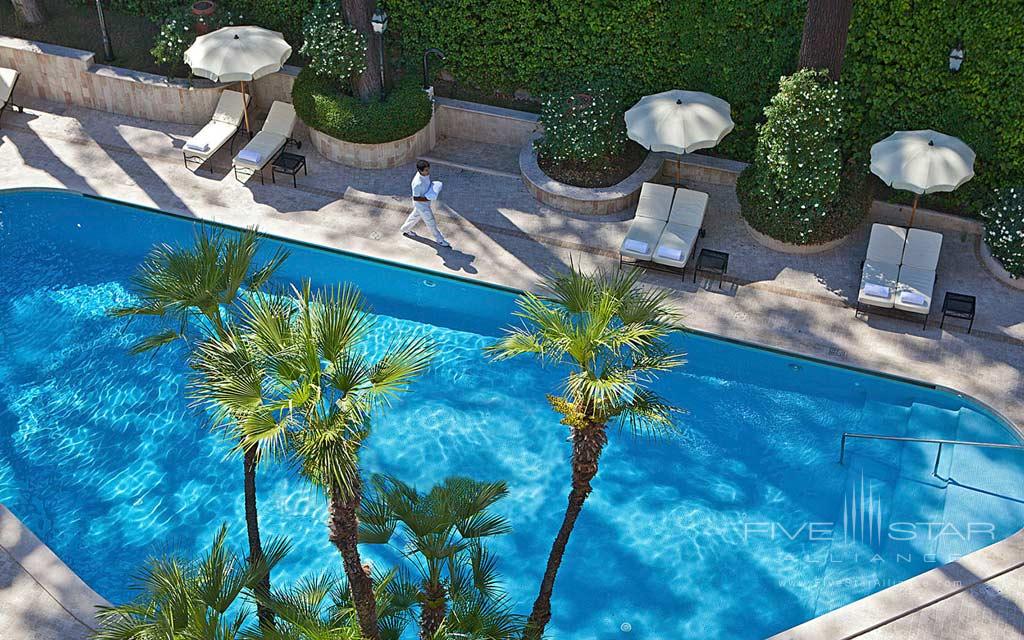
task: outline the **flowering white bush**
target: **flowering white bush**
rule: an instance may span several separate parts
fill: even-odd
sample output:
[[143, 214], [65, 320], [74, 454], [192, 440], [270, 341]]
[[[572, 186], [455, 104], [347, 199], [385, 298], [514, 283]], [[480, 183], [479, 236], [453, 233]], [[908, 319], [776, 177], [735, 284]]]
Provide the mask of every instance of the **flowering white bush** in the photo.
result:
[[365, 70], [365, 59], [367, 47], [365, 37], [345, 22], [344, 16], [335, 0], [319, 0], [312, 10], [303, 20], [303, 29], [304, 43], [300, 51], [309, 61], [309, 68], [319, 76], [343, 83]]
[[593, 169], [608, 168], [595, 166], [613, 162], [616, 156], [621, 154], [627, 141], [621, 102], [609, 90], [592, 86], [576, 92], [561, 92], [548, 95], [543, 98], [540, 120], [544, 128], [544, 137], [535, 143], [536, 150], [543, 158], [557, 163], [572, 162], [591, 164]]
[[158, 64], [167, 65], [172, 74], [179, 65], [184, 65], [184, 53], [194, 42], [198, 34], [194, 28], [197, 23], [209, 22], [209, 30], [213, 31], [224, 26], [234, 26], [243, 20], [242, 16], [219, 8], [216, 13], [207, 17], [195, 16], [188, 7], [171, 13], [164, 21], [155, 39], [151, 54]]
[[826, 72], [808, 69], [780, 79], [779, 90], [765, 110], [766, 122], [758, 127], [758, 139], [754, 161], [738, 186], [743, 214], [756, 229], [782, 241], [798, 244], [810, 244], [823, 241], [823, 230], [828, 227], [840, 189], [843, 160], [839, 145], [843, 119], [838, 84], [829, 80]]
[[1024, 277], [1024, 188], [996, 189], [997, 202], [983, 211], [981, 215], [985, 222], [985, 240], [993, 255], [1014, 278]]

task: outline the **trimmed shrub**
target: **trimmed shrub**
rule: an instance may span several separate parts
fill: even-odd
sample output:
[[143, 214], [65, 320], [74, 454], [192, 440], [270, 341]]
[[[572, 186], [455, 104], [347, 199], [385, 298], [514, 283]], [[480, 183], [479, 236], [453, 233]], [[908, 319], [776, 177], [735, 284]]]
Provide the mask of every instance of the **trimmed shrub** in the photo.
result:
[[609, 90], [589, 85], [580, 91], [562, 91], [546, 95], [542, 100], [542, 109], [540, 121], [544, 128], [544, 136], [533, 144], [539, 156], [556, 163], [571, 162], [596, 165], [606, 164], [622, 153], [628, 140], [623, 116], [624, 108], [620, 100]]
[[195, 29], [195, 24], [209, 20], [210, 32], [223, 27], [242, 23], [244, 17], [225, 10], [219, 10], [208, 18], [197, 16], [191, 13], [190, 7], [183, 7], [171, 12], [164, 20], [154, 41], [154, 45], [150, 52], [157, 64], [166, 66], [172, 76], [177, 69], [185, 68], [184, 53], [194, 42], [198, 35]]
[[837, 210], [852, 194], [845, 193], [840, 197], [844, 165], [841, 151], [842, 111], [838, 86], [829, 80], [826, 73], [816, 70], [803, 70], [780, 80], [778, 92], [765, 110], [766, 123], [758, 127], [758, 141], [753, 162], [742, 174], [737, 186], [742, 214], [755, 229], [781, 241], [799, 245], [818, 244], [844, 236], [850, 229], [842, 212], [837, 216]]
[[309, 61], [308, 68], [321, 77], [341, 83], [348, 83], [353, 76], [365, 71], [366, 42], [365, 37], [347, 24], [336, 0], [319, 0], [312, 11], [303, 19], [303, 29], [304, 43], [299, 52]]
[[996, 189], [996, 202], [982, 211], [982, 217], [985, 223], [985, 241], [993, 255], [1014, 278], [1024, 277], [1024, 188]]
[[379, 143], [397, 140], [414, 134], [429, 123], [432, 113], [432, 105], [428, 95], [422, 89], [414, 75], [405, 76], [389, 93], [384, 102], [374, 101], [364, 103], [350, 94], [339, 89], [337, 84], [315, 74], [307, 67], [300, 72], [293, 85], [292, 98], [298, 116], [310, 127], [339, 139], [356, 143]]

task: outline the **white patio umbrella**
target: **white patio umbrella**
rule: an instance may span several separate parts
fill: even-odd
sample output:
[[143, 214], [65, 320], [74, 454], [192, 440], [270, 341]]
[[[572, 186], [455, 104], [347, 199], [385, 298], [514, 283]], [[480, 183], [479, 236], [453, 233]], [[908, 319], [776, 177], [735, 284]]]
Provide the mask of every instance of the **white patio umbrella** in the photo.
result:
[[672, 152], [678, 155], [717, 145], [734, 127], [729, 103], [722, 99], [703, 92], [672, 90], [644, 97], [625, 113], [625, 119], [628, 137], [652, 151]]
[[976, 153], [960, 139], [931, 130], [911, 131], [898, 131], [871, 147], [871, 161], [870, 170], [892, 188], [911, 191], [915, 194], [909, 226], [912, 226], [920, 195], [929, 193], [953, 191], [974, 176], [973, 165]]
[[[284, 39], [281, 33], [254, 26], [232, 26], [222, 28], [197, 38], [184, 54], [184, 60], [191, 68], [195, 75], [207, 78], [215, 82], [241, 82], [241, 94], [245, 95], [245, 82], [252, 81], [279, 70], [290, 56], [293, 49]], [[250, 132], [247, 109], [245, 105], [244, 112], [246, 130]]]

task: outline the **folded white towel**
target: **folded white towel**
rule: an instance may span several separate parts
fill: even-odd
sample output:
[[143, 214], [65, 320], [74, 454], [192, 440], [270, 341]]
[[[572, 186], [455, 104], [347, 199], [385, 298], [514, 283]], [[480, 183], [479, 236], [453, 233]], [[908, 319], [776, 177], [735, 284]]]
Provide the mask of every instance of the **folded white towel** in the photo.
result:
[[262, 159], [262, 155], [257, 151], [249, 149], [244, 149], [238, 153], [238, 158], [247, 162], [258, 165]]
[[903, 291], [900, 295], [901, 303], [924, 307], [927, 303], [925, 296], [918, 292], [914, 291]]
[[886, 286], [875, 283], [867, 283], [864, 287], [864, 293], [873, 297], [884, 298], [889, 298], [890, 294], [890, 288]]
[[659, 246], [657, 251], [658, 256], [664, 258], [676, 261], [681, 261], [683, 252], [682, 249], [663, 246]]
[[190, 140], [184, 145], [186, 149], [195, 151], [200, 152], [205, 152], [209, 151], [210, 147], [209, 143], [205, 142], [201, 143], [196, 142], [192, 140]]
[[424, 195], [428, 200], [433, 201], [437, 200], [444, 184], [440, 181], [433, 181], [430, 188]]
[[648, 243], [630, 238], [625, 240], [622, 246], [624, 250], [634, 253], [647, 254], [649, 249]]

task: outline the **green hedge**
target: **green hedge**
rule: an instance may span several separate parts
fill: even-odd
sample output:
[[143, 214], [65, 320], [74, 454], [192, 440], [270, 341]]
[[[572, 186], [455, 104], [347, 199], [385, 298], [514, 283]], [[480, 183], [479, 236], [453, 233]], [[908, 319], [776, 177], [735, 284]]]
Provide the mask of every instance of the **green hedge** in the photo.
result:
[[292, 93], [293, 102], [298, 116], [309, 126], [333, 137], [356, 143], [379, 143], [393, 141], [409, 136], [426, 126], [432, 116], [432, 104], [414, 76], [406, 76], [392, 89], [384, 102], [375, 101], [364, 103], [347, 93], [339, 90], [336, 84], [317, 76], [307, 69], [303, 69], [295, 80]]

